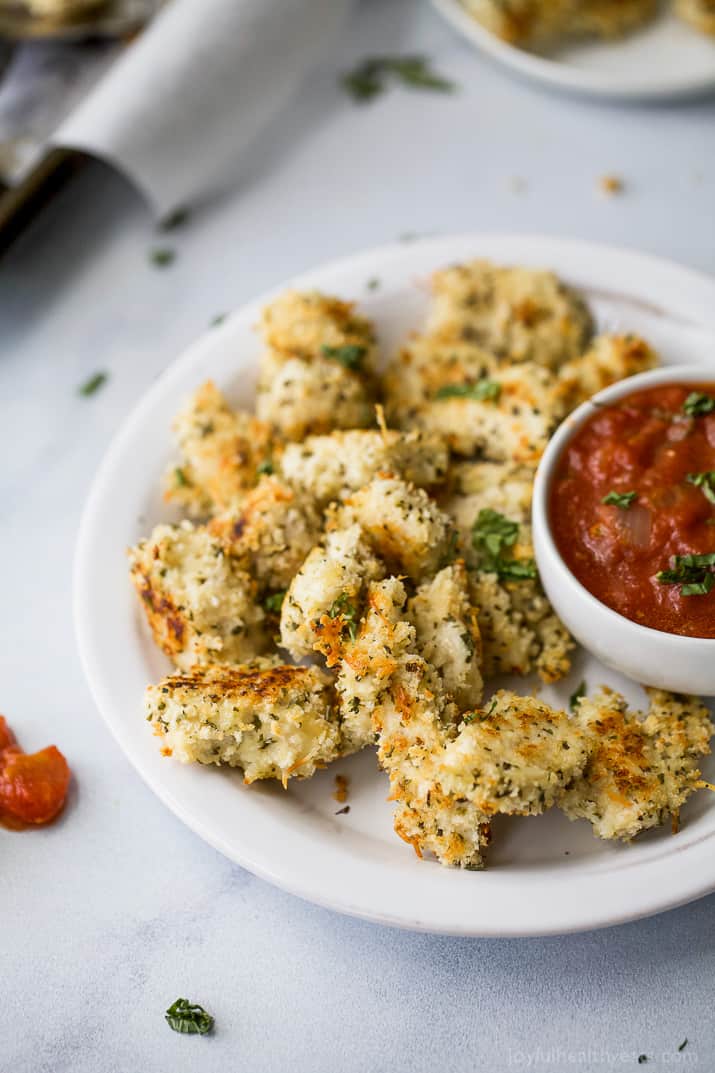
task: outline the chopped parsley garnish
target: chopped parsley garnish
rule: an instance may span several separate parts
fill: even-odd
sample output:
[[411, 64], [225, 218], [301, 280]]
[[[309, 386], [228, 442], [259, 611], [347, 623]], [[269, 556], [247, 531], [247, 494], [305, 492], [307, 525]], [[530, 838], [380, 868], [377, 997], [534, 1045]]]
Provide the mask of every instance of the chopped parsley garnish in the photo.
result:
[[480, 555], [478, 570], [488, 573], [496, 573], [501, 580], [519, 580], [536, 579], [538, 575], [534, 559], [513, 559], [504, 554], [516, 544], [519, 531], [519, 523], [507, 519], [503, 514], [488, 508], [481, 510], [472, 528], [472, 540], [474, 548]]
[[216, 327], [220, 325], [225, 321], [227, 314], [223, 313], [218, 313], [212, 317], [209, 327]]
[[190, 217], [190, 210], [185, 207], [178, 207], [161, 220], [159, 224], [159, 230], [164, 232], [173, 230], [181, 227], [187, 223]]
[[380, 285], [380, 279], [377, 277], [371, 277], [367, 282], [366, 286], [368, 290], [373, 291], [379, 289]]
[[157, 267], [167, 267], [173, 263], [176, 257], [176, 253], [173, 249], [167, 248], [156, 248], [151, 250], [149, 255], [151, 263]]
[[337, 361], [346, 368], [352, 370], [358, 370], [367, 351], [366, 346], [356, 345], [353, 344], [336, 347], [323, 345], [321, 349], [324, 356], [330, 359]]
[[689, 394], [684, 401], [682, 409], [686, 415], [695, 417], [708, 414], [715, 410], [715, 397], [703, 392], [695, 391]]
[[96, 373], [83, 383], [78, 389], [78, 394], [84, 397], [89, 397], [93, 395], [104, 386], [108, 379], [108, 373], [101, 371]]
[[571, 713], [575, 712], [580, 702], [586, 694], [587, 688], [586, 683], [583, 679], [578, 687], [571, 695], [569, 699], [569, 706]]
[[264, 601], [264, 607], [267, 612], [280, 613], [284, 599], [286, 595], [286, 589], [269, 595]]
[[715, 575], [712, 570], [715, 565], [715, 552], [711, 553], [678, 555], [672, 556], [670, 569], [660, 571], [655, 575], [658, 582], [664, 584], [679, 584], [681, 596], [705, 595], [711, 591], [715, 582]]
[[638, 1057], [638, 1064], [644, 1064], [648, 1062], [648, 1057], [644, 1054], [640, 1054]]
[[185, 998], [178, 998], [166, 1011], [165, 1018], [170, 1027], [176, 1032], [184, 1034], [195, 1034], [204, 1035], [210, 1032], [214, 1025], [214, 1018], [199, 1005], [189, 1003]]
[[440, 387], [436, 393], [436, 399], [441, 399], [458, 397], [471, 399], [479, 401], [497, 401], [501, 394], [501, 384], [487, 378], [483, 378], [476, 382], [448, 384]]
[[699, 473], [691, 473], [686, 476], [686, 481], [701, 489], [702, 492], [711, 503], [715, 504], [715, 470], [711, 471], [706, 471]]
[[271, 459], [265, 459], [259, 463], [256, 469], [257, 476], [266, 475], [272, 475], [274, 472], [274, 465]]
[[183, 487], [188, 486], [189, 482], [183, 469], [177, 466], [174, 471], [175, 482], [177, 486]]
[[683, 1041], [678, 1047], [678, 1052], [683, 1052], [686, 1047], [688, 1043], [688, 1041], [687, 1036]]
[[330, 618], [342, 618], [345, 628], [347, 628], [351, 641], [356, 641], [358, 628], [358, 613], [357, 609], [350, 599], [347, 593], [343, 593], [332, 605], [328, 612]]
[[390, 79], [410, 88], [450, 93], [456, 89], [455, 84], [432, 71], [429, 59], [423, 56], [412, 56], [393, 56], [369, 57], [362, 61], [353, 69], [341, 78], [342, 87], [352, 96], [355, 101], [363, 103], [369, 101], [385, 92]]
[[638, 492], [632, 491], [622, 493], [612, 490], [606, 496], [602, 498], [601, 502], [606, 505], [613, 505], [625, 510], [629, 509], [632, 504], [637, 498]]
[[335, 815], [344, 815], [350, 813], [350, 805], [346, 805], [335, 812]]

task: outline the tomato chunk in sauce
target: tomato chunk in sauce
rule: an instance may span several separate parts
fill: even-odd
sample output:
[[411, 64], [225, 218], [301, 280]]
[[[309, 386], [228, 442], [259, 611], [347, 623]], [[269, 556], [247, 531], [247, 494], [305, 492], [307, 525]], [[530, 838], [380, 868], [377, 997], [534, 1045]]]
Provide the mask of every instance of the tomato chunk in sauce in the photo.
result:
[[633, 621], [661, 631], [697, 637], [715, 637], [715, 384], [673, 384], [638, 391], [597, 409], [568, 442], [558, 462], [551, 488], [549, 508], [552, 535], [565, 562], [581, 583], [603, 603]]
[[47, 823], [54, 819], [63, 808], [70, 779], [70, 771], [64, 756], [54, 745], [33, 754], [25, 754], [16, 743], [14, 736], [5, 719], [0, 715], [0, 823], [8, 827], [18, 829], [28, 826]]

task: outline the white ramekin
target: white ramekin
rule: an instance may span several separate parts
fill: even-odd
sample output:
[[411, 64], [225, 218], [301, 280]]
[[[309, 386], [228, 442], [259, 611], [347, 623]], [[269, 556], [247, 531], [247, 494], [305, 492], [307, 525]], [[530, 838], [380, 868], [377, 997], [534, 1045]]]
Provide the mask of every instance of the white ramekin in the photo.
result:
[[551, 533], [548, 513], [549, 493], [556, 466], [568, 442], [580, 426], [593, 415], [596, 406], [612, 402], [635, 391], [667, 383], [715, 381], [715, 367], [687, 365], [666, 367], [633, 376], [601, 391], [579, 407], [563, 422], [549, 443], [540, 463], [535, 479], [532, 514], [535, 555], [543, 587], [555, 611], [577, 641], [606, 665], [643, 684], [680, 692], [715, 696], [715, 639], [690, 637], [671, 634], [637, 624], [608, 607], [595, 597], [577, 580], [561, 557]]

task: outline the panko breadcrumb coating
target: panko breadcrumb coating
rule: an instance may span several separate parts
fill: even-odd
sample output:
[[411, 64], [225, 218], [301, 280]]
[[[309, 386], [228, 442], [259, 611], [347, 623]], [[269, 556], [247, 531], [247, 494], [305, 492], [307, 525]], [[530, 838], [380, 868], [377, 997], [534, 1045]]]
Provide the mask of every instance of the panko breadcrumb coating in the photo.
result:
[[364, 430], [336, 431], [328, 435], [309, 437], [301, 443], [288, 444], [281, 458], [281, 472], [288, 482], [307, 493], [323, 506], [334, 500], [340, 499], [361, 488], [381, 472], [393, 473], [420, 487], [430, 488], [444, 482], [448, 472], [449, 458], [445, 442], [438, 437], [423, 435], [419, 431], [403, 432], [387, 430]]
[[374, 330], [370, 322], [355, 312], [353, 303], [317, 293], [301, 293], [289, 291], [264, 309], [261, 326], [267, 348], [260, 360], [257, 394], [257, 415], [287, 439], [297, 441], [310, 434], [326, 433], [337, 428], [362, 428], [374, 423], [373, 407], [375, 391], [374, 375], [376, 347]]
[[501, 361], [514, 363], [531, 362], [555, 370], [566, 361], [582, 353], [594, 331], [590, 312], [580, 295], [551, 272], [526, 268], [497, 266], [486, 260], [477, 260], [435, 272], [432, 278], [433, 302], [426, 332], [444, 332], [474, 343], [495, 355]]
[[455, 557], [456, 533], [452, 521], [423, 490], [396, 477], [379, 476], [348, 499], [343, 507], [333, 514], [329, 527], [338, 527], [357, 522], [377, 555], [391, 564], [396, 565], [412, 578], [418, 580], [431, 576]]
[[463, 562], [457, 562], [441, 570], [433, 579], [422, 584], [408, 603], [407, 616], [415, 627], [418, 651], [439, 674], [446, 694], [462, 709], [480, 704], [483, 687], [481, 668], [481, 642], [476, 609], [471, 603], [468, 576]]
[[186, 670], [199, 663], [244, 662], [266, 651], [269, 642], [264, 627], [264, 612], [256, 600], [256, 585], [250, 575], [231, 557], [225, 554], [221, 545], [206, 529], [185, 521], [178, 526], [158, 525], [150, 536], [129, 551], [131, 577], [140, 598], [155, 641], [177, 666]]
[[558, 375], [559, 386], [557, 390], [565, 412], [569, 412], [600, 390], [625, 378], [655, 367], [660, 363], [657, 354], [643, 339], [634, 335], [613, 335], [605, 334], [597, 337], [585, 353], [562, 366]]
[[309, 552], [317, 543], [322, 531], [322, 516], [309, 497], [300, 493], [274, 475], [261, 478], [258, 485], [244, 496], [236, 508], [213, 519], [209, 525], [209, 532], [219, 540], [225, 551], [241, 563], [263, 588], [275, 591], [287, 589]]
[[320, 652], [325, 656], [329, 665], [334, 665], [340, 657], [344, 645], [355, 638], [361, 617], [367, 583], [385, 576], [385, 568], [371, 550], [358, 524], [326, 533], [323, 543], [313, 548], [291, 583], [282, 604], [280, 629], [281, 644], [296, 660]]
[[700, 32], [709, 35], [715, 35], [715, 0], [676, 0], [675, 5], [676, 13]]
[[290, 777], [307, 778], [341, 753], [340, 727], [331, 677], [316, 667], [282, 666], [279, 660], [265, 660], [249, 666], [211, 666], [197, 667], [169, 676], [147, 689], [145, 704], [147, 717], [162, 740], [163, 752], [185, 763], [214, 764], [242, 768], [246, 784], [260, 779], [277, 778], [285, 784]]
[[604, 687], [596, 696], [579, 700], [575, 718], [589, 742], [590, 758], [582, 777], [561, 797], [560, 806], [571, 819], [585, 818], [592, 824], [595, 835], [600, 838], [629, 840], [643, 830], [663, 824], [670, 814], [676, 823], [680, 808], [700, 782], [699, 757], [708, 754], [713, 728], [708, 711], [699, 699], [649, 689], [650, 707], [647, 716], [629, 710], [624, 697]]
[[261, 465], [268, 464], [274, 449], [270, 428], [251, 414], [233, 411], [224, 396], [212, 381], [207, 381], [194, 394], [176, 417], [173, 426], [181, 457], [167, 472], [165, 482], [165, 499], [183, 507], [195, 518], [228, 509], [243, 492], [257, 483]]

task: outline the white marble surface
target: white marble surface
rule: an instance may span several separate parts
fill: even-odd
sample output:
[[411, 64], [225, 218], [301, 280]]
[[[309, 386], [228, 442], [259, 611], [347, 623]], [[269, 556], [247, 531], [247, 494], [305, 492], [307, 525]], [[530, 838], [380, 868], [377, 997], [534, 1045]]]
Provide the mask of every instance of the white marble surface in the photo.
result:
[[[358, 7], [343, 43], [309, 80], [267, 143], [260, 144], [240, 190], [199, 213], [169, 240], [179, 253], [172, 268], [157, 270], [146, 254], [157, 238], [140, 201], [113, 176], [93, 175], [63, 198], [0, 267], [0, 371], [1, 517], [0, 704], [29, 750], [57, 741], [77, 775], [66, 814], [56, 827], [23, 835], [0, 831], [0, 1065], [1, 1073], [122, 1073], [193, 1070], [314, 1073], [545, 1070], [636, 1068], [639, 1053], [650, 1056], [646, 1068], [713, 1069], [715, 1054], [713, 996], [715, 897], [648, 921], [588, 935], [549, 940], [469, 941], [405, 934], [338, 917], [275, 890], [226, 861], [183, 827], [147, 790], [120, 754], [94, 710], [76, 657], [71, 612], [71, 568], [76, 527], [92, 474], [115, 429], [160, 370], [220, 312], [313, 263], [401, 235], [466, 229], [529, 230], [593, 238], [649, 249], [715, 273], [715, 101], [651, 108], [621, 108], [559, 98], [518, 83], [482, 62], [417, 0], [368, 0]], [[358, 110], [335, 89], [336, 73], [367, 52], [425, 50], [463, 89], [454, 97], [397, 92]], [[165, 1027], [162, 1011], [180, 994], [202, 1003], [217, 1016], [212, 1039], [180, 1038]], [[78, 399], [75, 387], [96, 369], [109, 369], [111, 380], [93, 399]], [[603, 200], [596, 191], [597, 178], [614, 171], [627, 181], [623, 197]]]

